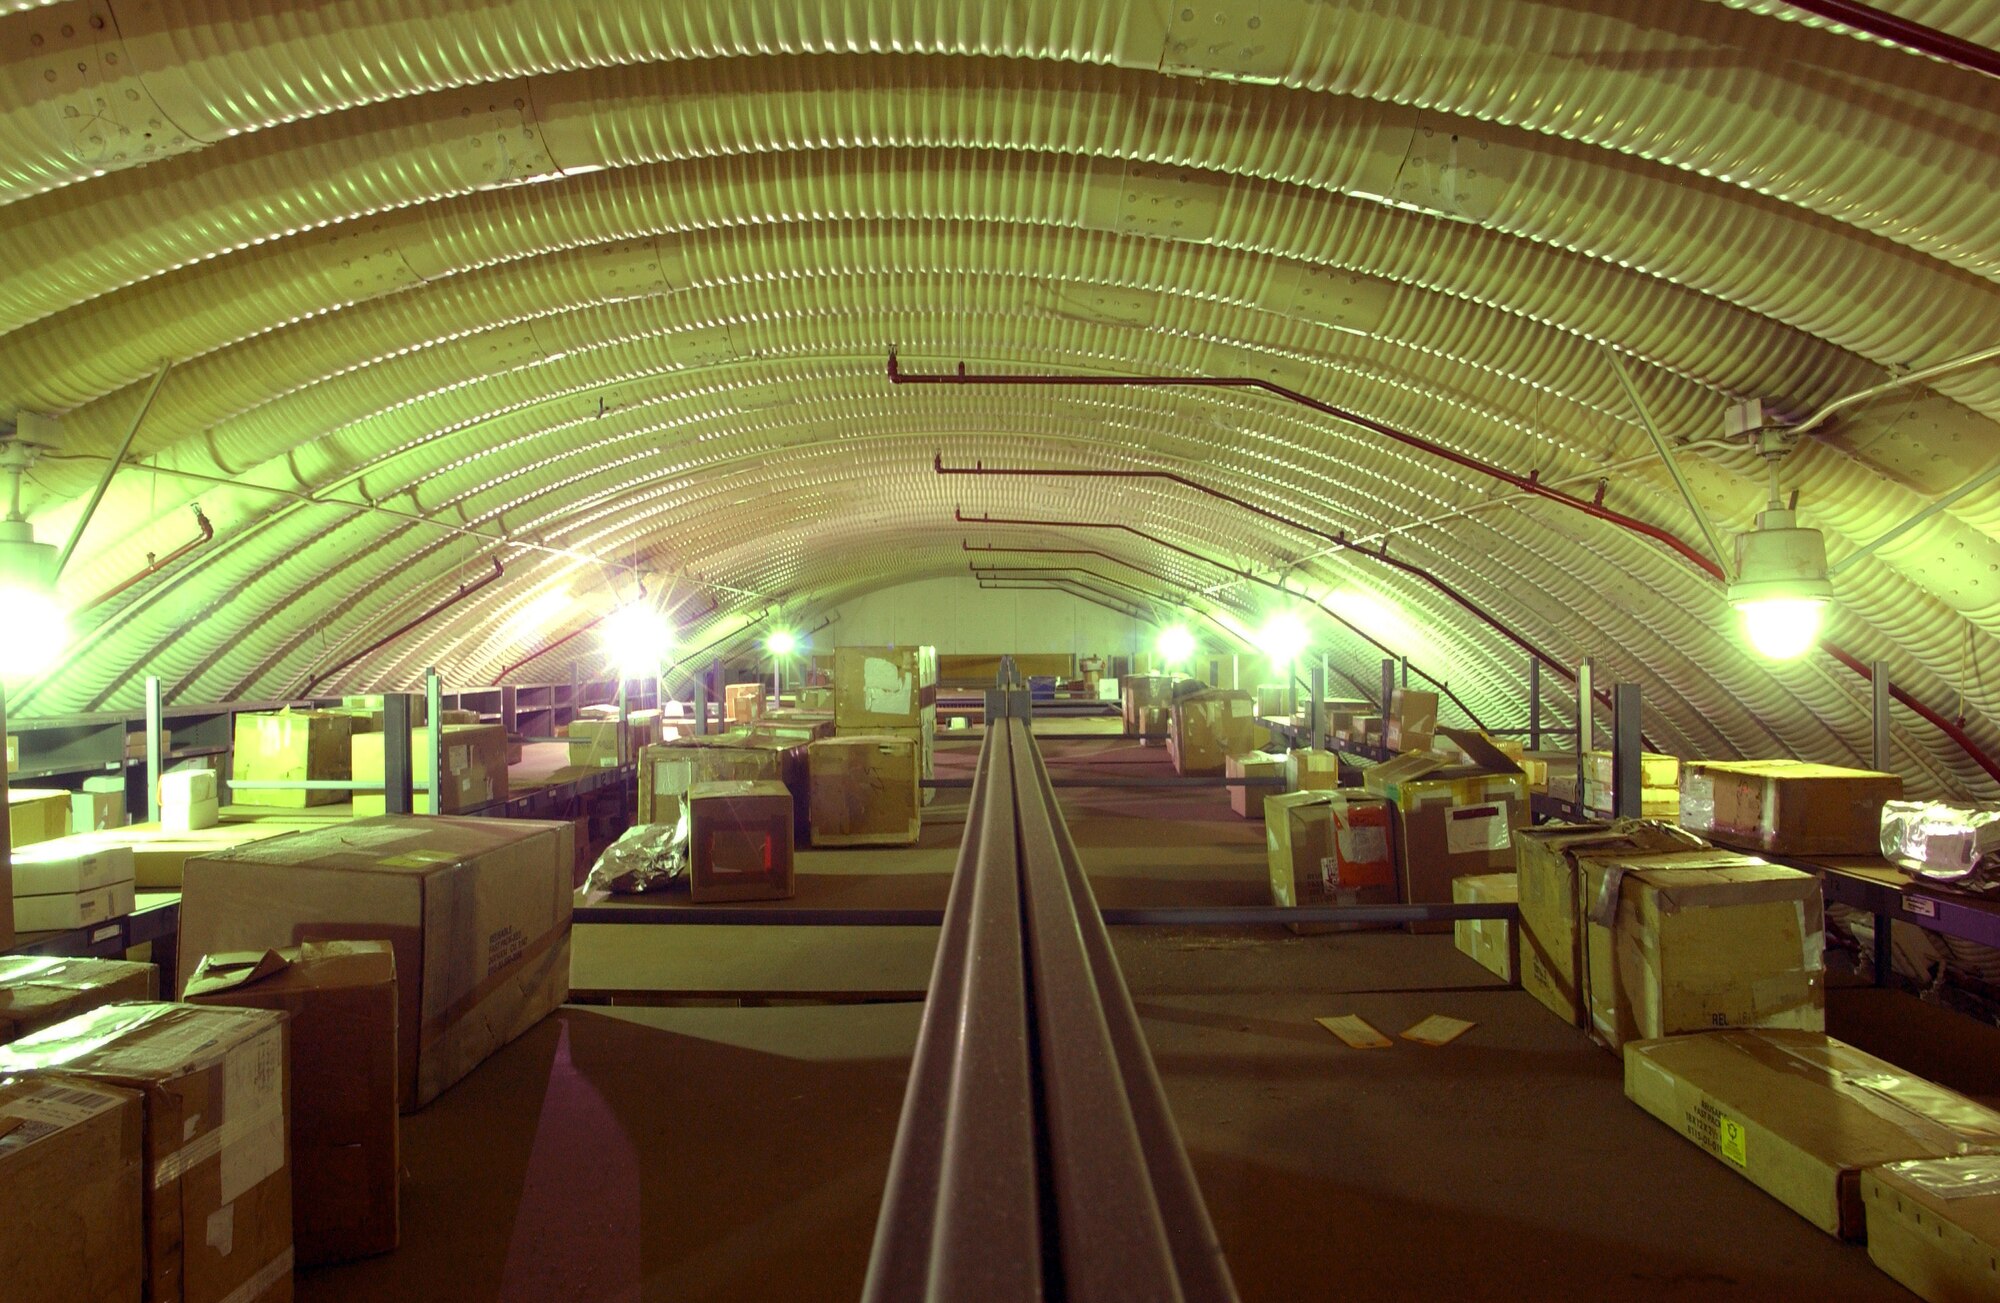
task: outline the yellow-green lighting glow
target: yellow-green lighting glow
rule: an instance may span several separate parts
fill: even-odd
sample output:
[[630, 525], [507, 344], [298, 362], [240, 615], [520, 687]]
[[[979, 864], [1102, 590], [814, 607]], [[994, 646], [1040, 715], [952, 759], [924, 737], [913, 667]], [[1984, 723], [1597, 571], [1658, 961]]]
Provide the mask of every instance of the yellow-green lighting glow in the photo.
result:
[[1194, 653], [1196, 645], [1194, 637], [1185, 627], [1174, 626], [1161, 631], [1156, 642], [1156, 651], [1162, 663], [1169, 667], [1183, 664], [1190, 660]]
[[658, 614], [637, 603], [620, 608], [611, 614], [604, 623], [605, 644], [612, 661], [628, 677], [658, 674], [673, 644], [673, 637], [666, 621]]
[[1748, 641], [1758, 654], [1770, 660], [1789, 661], [1802, 656], [1817, 643], [1826, 603], [1816, 600], [1780, 598], [1772, 598], [1738, 604]]
[[779, 630], [769, 635], [765, 642], [766, 648], [773, 656], [789, 656], [796, 651], [798, 644], [797, 636], [789, 630]]
[[1306, 629], [1295, 617], [1288, 615], [1277, 615], [1268, 620], [1258, 634], [1257, 643], [1276, 666], [1290, 665], [1307, 646], [1309, 639]]
[[0, 677], [15, 679], [39, 674], [53, 668], [60, 658], [68, 642], [68, 626], [65, 613], [51, 594], [28, 584], [0, 583], [0, 620], [8, 628], [5, 637], [0, 637]]

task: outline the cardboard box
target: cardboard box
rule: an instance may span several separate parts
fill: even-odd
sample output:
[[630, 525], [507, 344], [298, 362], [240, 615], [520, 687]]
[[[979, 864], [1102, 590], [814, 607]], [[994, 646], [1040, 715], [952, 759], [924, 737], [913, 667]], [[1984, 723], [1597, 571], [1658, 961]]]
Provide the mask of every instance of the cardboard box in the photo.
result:
[[614, 767], [621, 763], [624, 748], [620, 744], [622, 730], [617, 719], [578, 719], [567, 726], [567, 757], [569, 765], [590, 768]]
[[1140, 674], [1124, 676], [1119, 682], [1124, 736], [1155, 736], [1163, 738], [1170, 732], [1174, 677], [1169, 675]]
[[1869, 1256], [1881, 1270], [1929, 1303], [1989, 1303], [2000, 1296], [2000, 1160], [1990, 1155], [1900, 1162], [1863, 1172], [1862, 1187]]
[[809, 782], [806, 746], [750, 733], [685, 738], [641, 751], [639, 767], [639, 823], [676, 822], [679, 816], [675, 802], [683, 804], [693, 785], [709, 781], [771, 781], [783, 783], [793, 793], [795, 808], [794, 843], [804, 843], [810, 836]]
[[1901, 776], [1792, 761], [1690, 762], [1683, 769], [1680, 797], [1680, 823], [1721, 843], [1773, 853], [1792, 855], [1878, 855], [1881, 809], [1888, 801], [1902, 799], [1903, 787]]
[[289, 1016], [293, 1093], [291, 1125], [293, 1234], [297, 1259], [302, 1266], [341, 1262], [393, 1250], [399, 1240], [398, 1151], [398, 990], [393, 952], [386, 941], [346, 941], [203, 957], [195, 970], [183, 997], [191, 1003], [281, 1010]]
[[283, 1303], [291, 1298], [293, 1256], [288, 1141], [290, 1071], [283, 1017], [267, 1011], [148, 1003], [107, 1005], [0, 1048], [0, 1073], [76, 1076], [137, 1091], [143, 1096], [146, 1265], [146, 1299], [155, 1303]]
[[1437, 733], [1439, 698], [1437, 693], [1397, 688], [1392, 691], [1390, 709], [1383, 728], [1384, 743], [1391, 751], [1424, 751], [1430, 748]]
[[1284, 684], [1260, 684], [1254, 688], [1257, 716], [1267, 718], [1288, 718], [1291, 712], [1289, 687]]
[[[914, 727], [878, 728], [867, 730], [843, 729], [836, 726], [833, 736], [890, 736], [909, 740], [918, 752], [920, 779], [929, 780], [935, 778], [935, 748], [936, 718], [934, 706], [927, 706], [920, 713], [920, 722]], [[801, 810], [805, 809], [810, 794], [794, 786], [794, 794]], [[920, 787], [921, 803], [930, 804], [936, 795], [934, 789]], [[751, 734], [753, 743], [763, 742], [765, 734], [760, 730]]]
[[763, 716], [767, 702], [767, 688], [761, 683], [734, 683], [725, 686], [725, 716], [732, 724], [751, 724]]
[[[1642, 788], [1639, 817], [1669, 823], [1678, 823], [1680, 809], [1678, 788]], [[1586, 813], [1599, 818], [1615, 817], [1616, 803], [1614, 789], [1586, 779], [1582, 791], [1583, 805]]]
[[933, 720], [939, 664], [934, 647], [836, 647], [833, 690], [836, 725], [840, 730], [873, 729], [884, 727], [916, 727], [923, 723], [924, 707], [931, 707]]
[[[439, 789], [443, 814], [460, 814], [509, 800], [506, 730], [499, 725], [443, 725], [444, 773]], [[414, 811], [419, 814], [430, 814], [428, 790], [432, 756], [429, 728], [417, 728], [411, 734]], [[380, 732], [354, 736], [351, 745], [354, 780], [380, 782], [384, 775], [384, 739]], [[381, 816], [386, 812], [384, 793], [357, 791], [354, 795], [354, 813], [357, 818]]]
[[810, 835], [815, 846], [909, 845], [916, 841], [921, 830], [920, 750], [912, 738], [886, 735], [853, 735], [817, 740], [808, 747]]
[[9, 787], [8, 795], [10, 826], [10, 846], [17, 848], [66, 836], [69, 831], [70, 807], [70, 793], [64, 790]]
[[181, 888], [185, 863], [192, 858], [221, 854], [233, 848], [322, 824], [302, 820], [233, 824], [186, 832], [166, 830], [157, 824], [143, 823], [86, 835], [89, 842], [127, 847], [133, 855], [135, 886], [143, 890], [168, 890]]
[[[1283, 778], [1287, 769], [1287, 757], [1257, 752], [1248, 752], [1227, 756], [1224, 772], [1228, 778]], [[1254, 820], [1263, 819], [1263, 802], [1268, 796], [1276, 794], [1273, 788], [1263, 787], [1230, 786], [1228, 790], [1231, 808], [1238, 816]]]
[[0, 957], [0, 1044], [4, 1044], [93, 1009], [121, 1001], [150, 1001], [158, 999], [158, 970], [153, 964], [103, 959], [20, 955]]
[[0, 1276], [10, 1303], [138, 1303], [145, 1285], [143, 1110], [138, 1093], [79, 1079], [52, 1076], [0, 1082]]
[[[125, 740], [125, 755], [128, 760], [143, 760], [147, 757], [146, 732], [127, 733]], [[163, 756], [172, 750], [173, 741], [171, 729], [162, 728], [160, 732], [160, 748]]]
[[[1641, 756], [1641, 787], [1647, 789], [1674, 789], [1677, 793], [1680, 780], [1680, 761], [1678, 757], [1645, 751]], [[1585, 754], [1581, 771], [1584, 781], [1608, 790], [1615, 786], [1614, 752], [1606, 750], [1596, 750]]]
[[1340, 786], [1340, 760], [1337, 754], [1315, 749], [1297, 749], [1289, 752], [1285, 758], [1284, 771], [1287, 791], [1337, 790]]
[[1176, 771], [1183, 775], [1225, 775], [1227, 756], [1255, 750], [1254, 695], [1244, 691], [1208, 689], [1177, 698], [1172, 705], [1169, 744]]
[[13, 856], [12, 889], [15, 896], [74, 894], [135, 881], [134, 858], [130, 847], [86, 833], [20, 848]]
[[11, 774], [18, 770], [20, 750], [18, 737], [10, 734], [5, 738], [6, 744], [7, 772]]
[[[1460, 920], [1453, 923], [1454, 947], [1511, 985], [1516, 981], [1517, 974], [1512, 924], [1504, 920]], [[1453, 902], [1461, 904], [1518, 903], [1518, 875], [1514, 873], [1461, 876], [1452, 881]]]
[[1859, 1180], [1863, 1169], [1889, 1162], [2000, 1150], [2000, 1114], [1822, 1033], [1760, 1030], [1728, 1031], [1635, 1042], [1624, 1048], [1626, 1096], [1828, 1234], [1858, 1241], [1865, 1227]]
[[69, 831], [72, 835], [121, 827], [129, 822], [126, 801], [126, 787], [123, 775], [86, 777], [82, 790], [71, 794], [71, 817]]
[[573, 874], [573, 831], [567, 822], [392, 815], [327, 825], [239, 847], [221, 856], [191, 859], [186, 867], [181, 908], [179, 982], [183, 987], [204, 954], [290, 947], [311, 940], [388, 940], [394, 949], [399, 983], [398, 1025], [402, 1107], [408, 1112], [428, 1102], [541, 1019], [567, 997]]
[[[1452, 878], [1503, 871], [1514, 866], [1513, 836], [1530, 824], [1525, 779], [1517, 766], [1476, 732], [1445, 730], [1444, 734], [1475, 762], [1469, 765], [1453, 765], [1437, 753], [1412, 751], [1366, 770], [1364, 788], [1389, 800], [1396, 809], [1398, 866], [1404, 900], [1413, 903], [1450, 903]], [[1448, 923], [1411, 924], [1412, 931], [1449, 932]]]
[[795, 892], [792, 792], [782, 783], [763, 781], [700, 782], [690, 791], [689, 804], [691, 813], [690, 896], [696, 902], [789, 899]]
[[[1388, 904], [1398, 901], [1390, 810], [1386, 802], [1350, 791], [1306, 791], [1270, 796], [1265, 803], [1267, 858], [1274, 903], [1280, 906]], [[1345, 923], [1296, 923], [1288, 926], [1301, 935], [1353, 930], [1370, 925]]]
[[802, 745], [836, 735], [836, 725], [831, 710], [784, 709], [780, 710], [767, 710], [751, 729], [752, 739], [774, 741], [787, 745]]
[[1785, 1028], [1824, 1031], [1824, 929], [1818, 877], [1723, 849], [1708, 850], [1581, 861], [1581, 901], [1588, 913], [1584, 937], [1586, 998], [1592, 1035], [1614, 1051], [1631, 1041], [1725, 1028]]
[[134, 882], [128, 881], [83, 892], [13, 897], [13, 910], [16, 929], [20, 933], [67, 930], [91, 927], [130, 914], [137, 903]]
[[[235, 779], [247, 781], [333, 781], [351, 777], [351, 741], [354, 720], [348, 715], [315, 711], [284, 711], [270, 714], [239, 714], [235, 717], [232, 773]], [[348, 802], [351, 794], [336, 790], [230, 789], [233, 804], [294, 809]]]
[[1522, 930], [1520, 955], [1522, 986], [1559, 1017], [1578, 1027], [1586, 1025], [1580, 866], [1585, 857], [1653, 853], [1700, 849], [1704, 844], [1697, 837], [1663, 824], [1630, 821], [1622, 823], [1552, 824], [1520, 831], [1516, 837], [1515, 863]]

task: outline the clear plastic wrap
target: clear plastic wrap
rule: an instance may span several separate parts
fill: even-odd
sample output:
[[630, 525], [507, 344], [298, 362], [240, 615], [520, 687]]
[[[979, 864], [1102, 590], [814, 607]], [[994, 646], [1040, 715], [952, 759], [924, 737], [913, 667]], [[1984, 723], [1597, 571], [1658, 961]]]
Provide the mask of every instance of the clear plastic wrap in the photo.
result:
[[638, 894], [661, 891], [687, 874], [691, 828], [685, 803], [675, 802], [680, 814], [676, 822], [634, 825], [608, 847], [590, 871], [586, 883], [587, 888], [618, 894]]
[[1881, 849], [1884, 857], [1923, 880], [1976, 892], [2000, 890], [2000, 805], [1891, 801], [1883, 807], [1880, 827]]

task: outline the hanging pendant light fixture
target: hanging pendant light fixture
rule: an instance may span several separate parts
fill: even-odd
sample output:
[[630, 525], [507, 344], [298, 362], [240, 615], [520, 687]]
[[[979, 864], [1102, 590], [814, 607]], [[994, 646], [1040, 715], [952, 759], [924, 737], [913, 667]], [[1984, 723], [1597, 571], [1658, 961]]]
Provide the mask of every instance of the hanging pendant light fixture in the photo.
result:
[[1776, 466], [1784, 448], [1767, 444], [1764, 454], [1769, 475], [1768, 506], [1758, 515], [1755, 529], [1736, 537], [1736, 577], [1727, 590], [1727, 600], [1739, 612], [1748, 642], [1759, 655], [1776, 662], [1797, 659], [1816, 645], [1832, 593], [1823, 533], [1797, 525], [1796, 492], [1787, 500], [1781, 496]]

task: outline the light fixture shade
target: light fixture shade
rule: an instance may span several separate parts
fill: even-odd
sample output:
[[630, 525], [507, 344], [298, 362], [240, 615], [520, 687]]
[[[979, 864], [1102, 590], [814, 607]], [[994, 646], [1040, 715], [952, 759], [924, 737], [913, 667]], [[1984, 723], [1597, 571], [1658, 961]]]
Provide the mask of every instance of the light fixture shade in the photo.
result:
[[31, 527], [26, 521], [0, 520], [0, 620], [7, 632], [0, 640], [0, 676], [16, 678], [39, 674], [55, 666], [69, 640], [67, 618], [54, 596], [52, 579], [57, 548], [34, 541]]
[[1745, 632], [1755, 651], [1772, 660], [1790, 660], [1802, 655], [1816, 643], [1826, 607], [1833, 597], [1822, 532], [1797, 526], [1794, 511], [1772, 507], [1759, 515], [1757, 529], [1738, 536], [1736, 549], [1737, 577], [1728, 590], [1727, 599], [1742, 616]]

